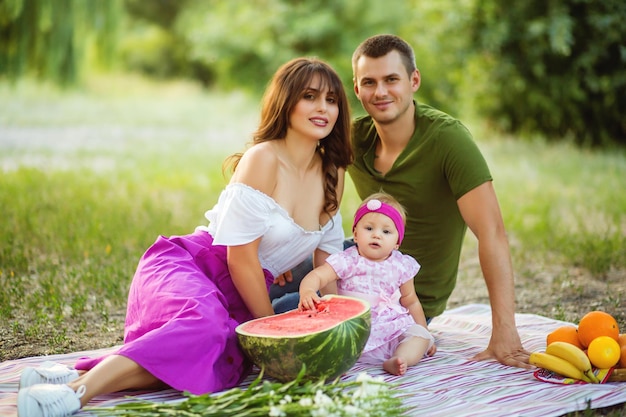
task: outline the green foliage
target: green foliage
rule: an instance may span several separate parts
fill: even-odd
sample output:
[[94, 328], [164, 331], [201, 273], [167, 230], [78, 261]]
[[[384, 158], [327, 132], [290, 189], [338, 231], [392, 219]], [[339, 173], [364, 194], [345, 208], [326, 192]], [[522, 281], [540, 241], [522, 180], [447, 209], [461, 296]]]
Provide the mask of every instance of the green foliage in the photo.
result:
[[[196, 0], [147, 2], [142, 0], [116, 0], [119, 7], [110, 5], [108, 10], [91, 10], [90, 15], [113, 26], [117, 30], [107, 29], [107, 36], [102, 38], [112, 45], [115, 38], [109, 34], [118, 33], [116, 55], [121, 67], [160, 78], [186, 77], [194, 79], [209, 87], [218, 85], [222, 89], [245, 89], [260, 95], [270, 77], [281, 64], [298, 56], [319, 56], [335, 67], [349, 90], [352, 83], [351, 55], [356, 46], [367, 37], [380, 33], [396, 33], [413, 44], [424, 81], [419, 93], [419, 99], [455, 114], [461, 110], [457, 86], [467, 81], [466, 70], [461, 64], [466, 61], [469, 53], [468, 38], [462, 34], [469, 22], [472, 0], [445, 0], [434, 2], [423, 0], [407, 0], [395, 2], [393, 7], [375, 0], [316, 0], [304, 2], [289, 0], [263, 0], [253, 4], [245, 0]], [[25, 44], [22, 54], [11, 56], [12, 64], [27, 63], [32, 67], [17, 66], [7, 73], [15, 76], [31, 73], [54, 81], [73, 80], [82, 57], [75, 54], [71, 73], [61, 71], [58, 75], [41, 71], [46, 65], [25, 58], [34, 45]], [[15, 30], [28, 24], [23, 6], [17, 11], [7, 10], [9, 29]], [[78, 31], [77, 20], [66, 19], [61, 26], [68, 33]], [[32, 30], [31, 38], [39, 43], [47, 42], [47, 32]], [[35, 14], [40, 13], [39, 4], [48, 4], [43, 0], [26, 0]], [[106, 7], [94, 0], [79, 3], [83, 8]], [[349, 94], [355, 115], [362, 111], [353, 94]], [[14, 7], [22, 3], [15, 0], [0, 0], [0, 4]], [[72, 10], [77, 7], [71, 0], [62, 0]], [[95, 41], [89, 41], [89, 50], [97, 50]], [[87, 42], [94, 36], [82, 36], [80, 40]], [[98, 48], [103, 45], [98, 39]], [[82, 58], [90, 58], [83, 53]]]
[[[418, 98], [452, 113], [461, 111], [457, 86], [467, 81], [466, 70], [461, 64], [466, 61], [469, 53], [467, 37], [462, 34], [468, 24], [473, 0], [444, 0], [436, 2], [421, 0], [407, 0], [395, 2], [393, 9], [378, 1], [319, 0], [304, 2], [288, 0], [265, 0], [252, 4], [247, 1], [194, 0], [157, 2], [147, 2], [140, 0], [126, 0], [126, 9], [130, 15], [120, 43], [120, 57], [128, 69], [163, 78], [172, 77], [190, 77], [207, 86], [219, 85], [223, 89], [245, 89], [259, 95], [275, 70], [284, 62], [298, 56], [317, 56], [330, 62], [337, 70], [349, 90], [352, 83], [351, 55], [356, 46], [367, 37], [379, 33], [395, 33], [407, 39], [414, 47], [424, 81]], [[361, 108], [353, 95], [349, 93], [355, 113], [359, 113]]]
[[475, 10], [473, 33], [476, 46], [483, 54], [479, 57], [487, 66], [487, 82], [484, 93], [478, 102], [482, 111], [498, 122], [501, 127], [512, 132], [539, 132], [552, 137], [571, 137], [575, 142], [585, 145], [605, 145], [617, 142], [626, 143], [626, 125], [624, 117], [626, 110], [626, 28], [626, 2], [619, 0], [565, 0], [512, 2], [504, 0], [480, 0]]
[[49, 80], [65, 85], [74, 83], [79, 76], [81, 68], [90, 53], [105, 59], [111, 57], [116, 35], [117, 21], [120, 15], [120, 0], [0, 0], [0, 36], [3, 40], [0, 44], [0, 73], [14, 79], [26, 75]]
[[139, 0], [125, 0], [125, 10], [128, 15], [124, 27], [124, 36], [120, 39], [119, 48], [119, 57], [126, 69], [141, 72], [157, 78], [184, 77], [195, 78], [207, 85], [213, 83], [213, 77], [210, 73], [197, 66], [188, 59], [189, 49], [186, 42], [174, 28], [177, 19], [183, 9], [187, 6], [188, 0], [151, 1]]
[[471, 11], [475, 0], [442, 0], [436, 1], [412, 0], [407, 2], [407, 15], [397, 21], [397, 29], [392, 32], [402, 37], [413, 46], [416, 57], [416, 63], [421, 74], [422, 82], [417, 94], [417, 99], [458, 117], [471, 111], [471, 100], [464, 98], [464, 94], [474, 94], [473, 77], [469, 76], [470, 71], [468, 67], [473, 53], [467, 32], [472, 16]]
[[360, 2], [325, 0], [316, 0], [304, 2], [288, 0], [264, 0], [255, 3], [254, 8], [246, 0], [236, 0], [227, 2], [216, 0], [195, 0], [188, 3], [176, 22], [175, 29], [190, 48], [190, 60], [210, 70], [225, 88], [246, 88], [259, 92], [279, 65], [290, 59], [300, 56], [314, 55], [330, 62], [343, 77], [346, 86], [351, 85], [351, 70], [350, 57], [357, 44], [366, 37], [378, 32], [394, 32], [396, 27], [393, 23], [399, 21], [408, 13], [408, 6], [402, 2], [395, 7], [390, 7], [375, 0], [364, 0]]
[[[423, 81], [416, 98], [465, 119], [470, 111], [489, 118], [502, 129], [522, 134], [539, 133], [550, 138], [567, 138], [584, 145], [603, 145], [626, 142], [626, 73], [624, 69], [626, 62], [626, 3], [621, 0], [534, 0], [513, 3], [503, 0], [406, 0], [394, 2], [394, 8], [377, 0], [313, 0], [305, 2], [293, 0], [261, 0], [251, 3], [246, 0], [168, 0], [160, 1], [128, 0], [0, 0], [0, 73], [12, 78], [28, 75], [67, 84], [76, 80], [82, 68], [106, 51], [120, 60], [123, 68], [161, 78], [184, 77], [196, 80], [208, 87], [218, 86], [222, 89], [245, 89], [259, 95], [278, 66], [297, 56], [317, 56], [327, 61], [338, 71], [349, 91], [352, 84], [351, 55], [355, 47], [365, 38], [378, 33], [394, 33], [413, 44]], [[363, 113], [353, 94], [349, 94], [354, 115]], [[118, 46], [114, 56], [112, 46]]]
[[179, 13], [187, 4], [188, 0], [166, 0], [156, 1], [134, 0], [124, 0], [124, 3], [128, 12], [137, 19], [142, 19], [146, 21], [152, 22], [164, 28], [171, 28], [174, 24]]
[[[317, 56], [330, 62], [342, 77], [347, 88], [352, 84], [351, 55], [356, 46], [367, 37], [379, 33], [395, 33], [415, 42], [421, 68], [428, 74], [434, 74], [424, 85], [420, 94], [425, 101], [441, 103], [453, 109], [454, 72], [450, 70], [450, 76], [440, 77], [437, 73], [442, 64], [452, 66], [452, 61], [458, 57], [441, 51], [457, 51], [463, 48], [443, 46], [435, 40], [441, 34], [460, 27], [457, 21], [467, 15], [460, 6], [448, 11], [452, 3], [448, 0], [434, 4], [421, 0], [397, 2], [392, 9], [375, 0], [364, 0], [359, 2], [322, 0], [299, 2], [287, 0], [264, 0], [253, 5], [246, 1], [238, 0], [227, 2], [216, 0], [209, 1], [189, 0], [181, 4], [175, 3], [176, 10], [171, 10], [173, 4], [147, 3], [134, 0], [126, 2], [132, 15], [142, 21], [134, 21], [131, 32], [122, 43], [125, 62], [132, 68], [159, 75], [183, 75], [196, 78], [206, 85], [219, 84], [220, 88], [235, 89], [242, 88], [260, 94], [274, 71], [283, 63], [298, 56]], [[414, 21], [406, 16], [417, 16], [433, 29], [427, 32], [415, 30]], [[445, 38], [446, 42], [461, 44], [466, 41], [458, 35]], [[169, 18], [162, 16], [167, 9]]]

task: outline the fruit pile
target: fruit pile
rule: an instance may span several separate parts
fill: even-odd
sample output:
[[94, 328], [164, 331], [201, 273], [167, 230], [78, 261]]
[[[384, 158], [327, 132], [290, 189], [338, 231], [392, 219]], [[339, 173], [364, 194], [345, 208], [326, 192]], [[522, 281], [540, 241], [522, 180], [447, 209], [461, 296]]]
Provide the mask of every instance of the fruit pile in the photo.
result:
[[579, 322], [578, 326], [566, 325], [558, 328], [548, 334], [545, 352], [533, 352], [530, 356], [530, 364], [566, 377], [590, 383], [601, 383], [597, 376], [601, 371], [611, 368], [626, 368], [626, 334], [620, 334], [618, 323], [613, 316], [605, 312], [599, 311], [593, 311], [586, 314]]

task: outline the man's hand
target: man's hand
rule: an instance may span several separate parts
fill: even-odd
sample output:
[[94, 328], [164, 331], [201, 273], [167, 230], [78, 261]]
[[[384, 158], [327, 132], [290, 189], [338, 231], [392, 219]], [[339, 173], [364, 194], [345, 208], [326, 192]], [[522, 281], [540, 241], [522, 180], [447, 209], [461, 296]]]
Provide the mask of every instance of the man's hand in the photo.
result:
[[513, 330], [507, 335], [493, 333], [490, 340], [487, 348], [473, 357], [472, 360], [478, 361], [495, 359], [504, 365], [527, 369], [533, 368], [529, 363], [529, 359], [530, 353], [523, 348], [517, 331]]
[[278, 276], [274, 279], [273, 283], [278, 285], [282, 287], [286, 285], [286, 283], [291, 282], [293, 281], [292, 272], [288, 271]]

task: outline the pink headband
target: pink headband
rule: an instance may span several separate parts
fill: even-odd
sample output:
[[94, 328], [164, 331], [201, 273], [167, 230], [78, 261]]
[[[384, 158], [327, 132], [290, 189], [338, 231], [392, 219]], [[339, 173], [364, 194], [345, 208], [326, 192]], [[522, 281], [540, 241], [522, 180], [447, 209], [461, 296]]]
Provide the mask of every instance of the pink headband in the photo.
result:
[[404, 223], [400, 212], [392, 206], [377, 199], [373, 199], [368, 201], [365, 205], [363, 205], [356, 211], [353, 226], [353, 231], [356, 225], [365, 214], [373, 212], [385, 215], [391, 219], [394, 223], [398, 232], [398, 244], [401, 244], [404, 236]]

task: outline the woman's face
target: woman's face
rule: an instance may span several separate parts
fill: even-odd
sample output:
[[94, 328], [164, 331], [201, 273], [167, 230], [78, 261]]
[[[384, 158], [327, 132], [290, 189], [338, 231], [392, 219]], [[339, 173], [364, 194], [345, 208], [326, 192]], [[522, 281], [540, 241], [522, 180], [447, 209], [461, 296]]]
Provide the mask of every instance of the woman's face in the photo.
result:
[[290, 116], [290, 124], [288, 130], [291, 134], [295, 134], [302, 137], [308, 137], [316, 141], [324, 138], [330, 134], [338, 118], [339, 112], [339, 108], [336, 94], [329, 90], [328, 86], [322, 87], [323, 84], [319, 75], [315, 75], [295, 106]]

